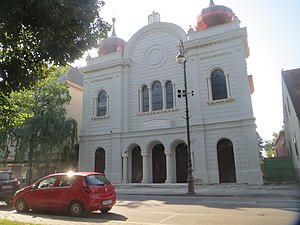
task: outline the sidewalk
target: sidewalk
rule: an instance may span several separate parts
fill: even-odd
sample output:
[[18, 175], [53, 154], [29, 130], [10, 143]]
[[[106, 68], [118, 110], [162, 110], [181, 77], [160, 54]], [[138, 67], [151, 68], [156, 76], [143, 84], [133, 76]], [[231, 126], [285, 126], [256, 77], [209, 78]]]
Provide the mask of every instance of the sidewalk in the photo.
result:
[[[283, 197], [300, 198], [300, 184], [274, 184], [258, 185], [236, 184], [216, 184], [214, 185], [195, 185], [195, 195], [200, 196], [205, 196], [212, 197], [216, 196], [223, 197], [261, 197]], [[187, 195], [187, 184], [115, 184], [116, 192], [119, 195], [159, 195], [178, 196], [182, 196]]]

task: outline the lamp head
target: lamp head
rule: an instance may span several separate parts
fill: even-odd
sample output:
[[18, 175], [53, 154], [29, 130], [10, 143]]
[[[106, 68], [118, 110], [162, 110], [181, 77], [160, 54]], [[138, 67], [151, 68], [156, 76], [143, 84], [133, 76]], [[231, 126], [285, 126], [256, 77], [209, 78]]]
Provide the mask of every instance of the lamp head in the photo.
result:
[[176, 62], [179, 64], [183, 64], [186, 60], [184, 55], [180, 53], [176, 56]]

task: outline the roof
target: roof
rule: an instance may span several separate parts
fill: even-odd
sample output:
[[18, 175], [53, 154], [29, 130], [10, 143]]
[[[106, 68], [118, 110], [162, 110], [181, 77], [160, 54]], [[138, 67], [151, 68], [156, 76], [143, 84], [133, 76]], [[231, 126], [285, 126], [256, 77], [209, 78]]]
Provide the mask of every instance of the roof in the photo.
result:
[[214, 0], [210, 0], [210, 4], [209, 7], [202, 9], [202, 10], [201, 14], [197, 17], [197, 24], [195, 28], [199, 31], [202, 30], [206, 29], [213, 26], [231, 22], [234, 15], [232, 9], [223, 5], [215, 5], [213, 1]]
[[105, 174], [104, 173], [96, 172], [73, 172], [72, 171], [68, 172], [56, 173], [50, 174], [41, 178], [42, 179], [47, 178], [45, 177], [58, 176], [83, 176], [85, 177], [91, 175], [101, 175], [105, 176]]
[[55, 173], [48, 176], [57, 175], [62, 175], [77, 176], [82, 176], [97, 175], [104, 175], [103, 173], [97, 172], [73, 172], [71, 171], [69, 172]]
[[113, 28], [111, 36], [107, 39], [100, 42], [99, 50], [98, 51], [98, 55], [101, 56], [107, 54], [113, 53], [118, 51], [123, 52], [126, 42], [121, 38], [117, 37], [115, 30], [115, 23], [116, 19], [114, 18], [112, 19], [113, 23]]
[[83, 74], [79, 72], [80, 71], [76, 68], [72, 67], [71, 68], [67, 74], [64, 74], [60, 75], [60, 79], [63, 81], [71, 81], [71, 82], [76, 84], [82, 87], [83, 85]]
[[294, 107], [297, 117], [300, 117], [300, 68], [296, 69], [295, 69], [283, 71], [281, 72], [282, 76], [282, 78], [285, 84], [290, 97], [292, 103]]

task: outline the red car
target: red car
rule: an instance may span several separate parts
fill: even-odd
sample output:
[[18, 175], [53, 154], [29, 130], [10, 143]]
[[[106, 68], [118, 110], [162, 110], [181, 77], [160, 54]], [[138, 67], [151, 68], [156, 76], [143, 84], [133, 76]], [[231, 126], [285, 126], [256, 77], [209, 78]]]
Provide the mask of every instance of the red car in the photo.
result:
[[61, 173], [49, 175], [22, 189], [16, 192], [13, 198], [13, 205], [17, 212], [27, 212], [31, 209], [40, 210], [45, 210], [61, 212], [69, 212], [70, 215], [78, 217], [83, 216], [86, 212], [99, 210], [103, 213], [109, 212], [116, 202], [115, 188], [109, 180], [104, 174], [95, 172], [75, 172], [73, 173]]

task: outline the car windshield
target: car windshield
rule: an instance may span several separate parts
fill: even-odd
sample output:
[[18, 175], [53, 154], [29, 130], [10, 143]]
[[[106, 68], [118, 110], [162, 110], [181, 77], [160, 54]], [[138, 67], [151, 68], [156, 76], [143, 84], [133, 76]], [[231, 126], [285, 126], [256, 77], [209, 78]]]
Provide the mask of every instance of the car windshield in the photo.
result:
[[103, 175], [90, 175], [86, 177], [86, 180], [89, 185], [93, 186], [97, 186], [108, 185], [112, 183]]
[[10, 174], [8, 173], [0, 173], [0, 181], [5, 181], [10, 179]]

